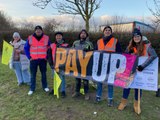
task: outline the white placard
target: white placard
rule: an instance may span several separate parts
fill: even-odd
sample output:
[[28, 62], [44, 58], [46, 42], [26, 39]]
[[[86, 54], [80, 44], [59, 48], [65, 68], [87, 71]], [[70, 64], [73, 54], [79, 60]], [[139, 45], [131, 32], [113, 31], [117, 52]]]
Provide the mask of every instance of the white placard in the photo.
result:
[[[138, 70], [131, 85], [129, 88], [135, 88], [147, 90], [153, 91], [157, 91], [158, 87], [158, 59], [157, 57], [154, 61], [141, 72], [138, 72]], [[149, 57], [139, 57], [139, 59], [138, 64], [140, 65]]]

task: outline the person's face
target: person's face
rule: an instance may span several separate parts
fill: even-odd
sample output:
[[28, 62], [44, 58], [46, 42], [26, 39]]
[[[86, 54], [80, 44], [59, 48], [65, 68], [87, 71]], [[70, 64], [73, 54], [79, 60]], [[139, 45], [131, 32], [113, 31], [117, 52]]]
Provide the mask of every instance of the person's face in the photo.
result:
[[139, 43], [141, 40], [142, 39], [140, 35], [135, 35], [133, 38], [133, 39], [135, 43]]
[[110, 28], [106, 28], [103, 33], [104, 33], [104, 36], [107, 37], [111, 35], [112, 33]]
[[16, 42], [17, 41], [20, 39], [18, 36], [14, 36], [13, 38]]
[[62, 35], [61, 34], [57, 34], [56, 37], [56, 41], [58, 41], [62, 40]]
[[87, 36], [86, 32], [82, 31], [80, 35], [81, 40], [82, 39], [85, 39]]
[[36, 29], [35, 32], [37, 36], [41, 36], [43, 31], [40, 29]]

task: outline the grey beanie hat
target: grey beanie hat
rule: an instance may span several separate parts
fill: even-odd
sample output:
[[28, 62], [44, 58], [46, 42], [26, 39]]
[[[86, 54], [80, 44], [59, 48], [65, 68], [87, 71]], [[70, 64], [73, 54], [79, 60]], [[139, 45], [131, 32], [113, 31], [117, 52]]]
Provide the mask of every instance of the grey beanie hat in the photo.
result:
[[13, 37], [16, 37], [21, 38], [19, 33], [18, 32], [14, 32], [13, 35]]

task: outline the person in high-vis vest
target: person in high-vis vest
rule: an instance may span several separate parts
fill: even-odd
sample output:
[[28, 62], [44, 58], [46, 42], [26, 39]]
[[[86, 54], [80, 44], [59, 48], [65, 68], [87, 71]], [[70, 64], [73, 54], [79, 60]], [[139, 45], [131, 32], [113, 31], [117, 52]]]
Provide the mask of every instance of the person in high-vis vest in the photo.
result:
[[42, 27], [38, 25], [38, 26], [35, 27], [35, 31], [34, 34], [29, 36], [24, 48], [25, 50], [26, 55], [30, 61], [30, 65], [31, 79], [30, 92], [29, 90], [28, 95], [32, 95], [35, 90], [36, 86], [36, 75], [38, 67], [39, 67], [41, 74], [41, 78], [42, 86], [45, 92], [49, 92], [49, 89], [47, 83], [46, 70], [47, 72], [47, 51], [49, 46], [50, 48], [50, 44], [49, 37], [43, 33]]
[[[135, 28], [133, 32], [132, 39], [129, 44], [126, 50], [126, 53], [135, 54], [133, 55], [142, 56], [149, 56], [147, 60], [142, 64], [138, 66], [137, 65], [137, 70], [141, 72], [145, 68], [157, 57], [157, 55], [155, 51], [152, 47], [150, 43], [148, 43], [144, 42], [142, 35], [139, 29]], [[122, 97], [120, 105], [118, 106], [118, 110], [123, 110], [127, 105], [127, 101], [129, 100], [127, 100], [130, 93], [130, 88], [126, 89], [123, 89], [123, 97]], [[134, 99], [135, 99], [134, 102], [133, 108], [134, 106], [134, 111], [138, 114], [142, 113], [141, 112], [140, 104], [139, 106], [138, 103], [138, 89], [133, 89], [135, 90]], [[142, 90], [140, 90], [140, 99], [142, 95]]]
[[[97, 46], [96, 50], [109, 52], [110, 53], [120, 53], [122, 52], [120, 44], [118, 41], [119, 40], [115, 38], [112, 34], [112, 28], [110, 26], [106, 26], [103, 30], [103, 37], [97, 41]], [[109, 107], [113, 106], [113, 85], [108, 85], [108, 106], [111, 106]], [[98, 82], [97, 85], [96, 101], [97, 103], [101, 101], [102, 91], [102, 83]]]
[[[93, 45], [91, 41], [89, 41], [89, 37], [87, 31], [84, 29], [83, 28], [79, 34], [79, 40], [74, 41], [73, 46], [72, 44], [72, 48], [73, 48], [85, 51], [85, 52], [92, 51], [94, 49]], [[76, 86], [75, 91], [72, 95], [72, 97], [75, 97], [73, 98], [80, 96], [81, 81], [82, 79], [80, 78], [76, 78]], [[89, 100], [90, 97], [88, 92], [89, 90], [89, 80], [83, 79], [83, 84], [85, 97], [85, 100]]]
[[[70, 45], [66, 43], [63, 37], [63, 33], [61, 32], [56, 32], [55, 34], [55, 38], [56, 38], [55, 42], [51, 44], [51, 46], [48, 50], [47, 54], [48, 58], [48, 61], [52, 70], [53, 74], [54, 74], [55, 59], [56, 51], [57, 48], [68, 48], [69, 46]], [[59, 74], [58, 72], [60, 79], [61, 77], [62, 83], [61, 81], [61, 86], [60, 93], [61, 91], [61, 96], [63, 99], [66, 95], [65, 89], [66, 85], [65, 79], [65, 75], [61, 73], [61, 71], [59, 71]], [[53, 94], [54, 90], [52, 89], [49, 94]]]

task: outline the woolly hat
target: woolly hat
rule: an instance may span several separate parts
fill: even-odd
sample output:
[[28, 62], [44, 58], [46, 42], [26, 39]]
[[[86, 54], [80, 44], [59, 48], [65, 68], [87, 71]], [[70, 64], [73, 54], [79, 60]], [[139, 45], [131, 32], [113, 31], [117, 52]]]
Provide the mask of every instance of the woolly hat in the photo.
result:
[[14, 32], [13, 34], [13, 38], [16, 37], [20, 38], [20, 34], [18, 32]]
[[139, 29], [135, 28], [133, 31], [132, 35], [133, 37], [138, 35], [142, 36], [142, 35]]
[[82, 32], [85, 32], [86, 34], [86, 38], [89, 36], [87, 31], [84, 29], [82, 29], [81, 32], [80, 32], [78, 37], [79, 37], [80, 40], [80, 36]]
[[63, 36], [63, 33], [59, 31], [55, 33], [55, 36], [58, 35], [58, 34]]
[[39, 25], [38, 24], [35, 28], [35, 32], [37, 29], [43, 30], [41, 26]]

